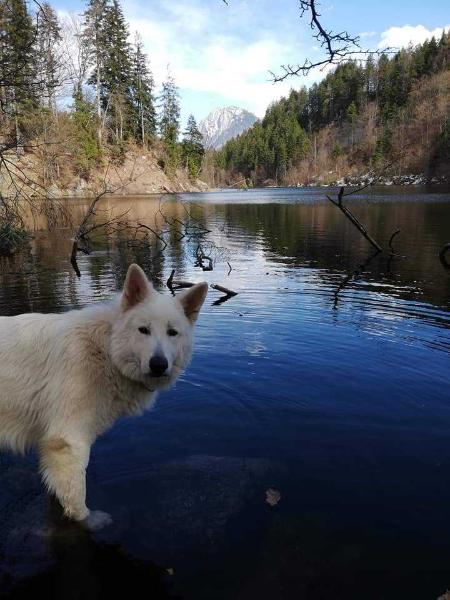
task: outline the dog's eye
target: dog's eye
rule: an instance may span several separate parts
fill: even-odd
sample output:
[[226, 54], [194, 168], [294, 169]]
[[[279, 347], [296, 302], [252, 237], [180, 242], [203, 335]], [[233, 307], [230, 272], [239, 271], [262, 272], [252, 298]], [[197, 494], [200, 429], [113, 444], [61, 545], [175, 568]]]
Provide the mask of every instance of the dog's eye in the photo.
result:
[[176, 336], [178, 335], [178, 331], [172, 328], [168, 329], [167, 333], [168, 335], [174, 337], [172, 336]]
[[139, 332], [140, 332], [145, 335], [150, 335], [150, 330], [146, 327], [139, 327]]

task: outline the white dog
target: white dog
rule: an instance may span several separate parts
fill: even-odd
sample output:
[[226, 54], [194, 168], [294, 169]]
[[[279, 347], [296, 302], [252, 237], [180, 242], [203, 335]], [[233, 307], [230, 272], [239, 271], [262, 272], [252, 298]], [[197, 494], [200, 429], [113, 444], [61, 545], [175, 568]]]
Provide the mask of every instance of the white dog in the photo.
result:
[[129, 267], [123, 291], [117, 300], [62, 314], [25, 314], [13, 317], [0, 317], [0, 446], [20, 452], [35, 446], [39, 453], [42, 476], [49, 490], [55, 493], [68, 517], [85, 523], [93, 529], [110, 522], [109, 516], [99, 511], [90, 512], [86, 506], [86, 491], [85, 474], [89, 459], [90, 448], [97, 436], [111, 426], [119, 416], [140, 413], [154, 402], [157, 391], [171, 385], [189, 362], [192, 348], [192, 329], [207, 292], [207, 283], [199, 283], [176, 297], [163, 296], [155, 290], [140, 267], [134, 264]]

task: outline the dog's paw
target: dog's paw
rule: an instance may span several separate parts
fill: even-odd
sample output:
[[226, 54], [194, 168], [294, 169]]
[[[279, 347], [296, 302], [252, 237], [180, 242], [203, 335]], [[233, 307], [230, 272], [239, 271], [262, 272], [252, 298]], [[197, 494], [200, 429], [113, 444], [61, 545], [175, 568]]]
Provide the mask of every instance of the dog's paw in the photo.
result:
[[111, 517], [108, 513], [101, 511], [90, 511], [89, 515], [80, 523], [91, 531], [96, 531], [101, 529], [109, 525], [113, 522]]

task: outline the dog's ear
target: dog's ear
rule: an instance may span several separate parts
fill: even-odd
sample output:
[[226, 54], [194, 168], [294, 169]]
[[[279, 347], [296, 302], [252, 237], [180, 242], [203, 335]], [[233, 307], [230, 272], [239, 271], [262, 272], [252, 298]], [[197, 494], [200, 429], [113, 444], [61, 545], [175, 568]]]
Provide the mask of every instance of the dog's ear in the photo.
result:
[[131, 264], [128, 269], [124, 286], [122, 297], [122, 306], [124, 310], [131, 308], [144, 300], [151, 292], [153, 288], [151, 283], [148, 280], [143, 270], [136, 264]]
[[208, 284], [204, 281], [193, 286], [178, 296], [178, 299], [188, 319], [193, 323], [197, 320], [198, 315], [206, 297], [208, 289]]

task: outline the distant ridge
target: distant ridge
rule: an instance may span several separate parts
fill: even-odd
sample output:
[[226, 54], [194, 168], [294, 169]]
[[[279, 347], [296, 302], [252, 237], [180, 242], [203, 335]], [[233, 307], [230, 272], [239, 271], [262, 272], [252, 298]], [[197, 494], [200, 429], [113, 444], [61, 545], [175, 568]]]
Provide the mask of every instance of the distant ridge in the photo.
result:
[[208, 148], [218, 149], [224, 145], [227, 141], [249, 129], [258, 119], [255, 115], [244, 109], [234, 106], [219, 108], [213, 111], [203, 120], [199, 123], [199, 128], [204, 137], [205, 146]]

